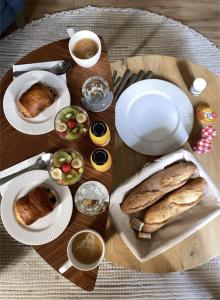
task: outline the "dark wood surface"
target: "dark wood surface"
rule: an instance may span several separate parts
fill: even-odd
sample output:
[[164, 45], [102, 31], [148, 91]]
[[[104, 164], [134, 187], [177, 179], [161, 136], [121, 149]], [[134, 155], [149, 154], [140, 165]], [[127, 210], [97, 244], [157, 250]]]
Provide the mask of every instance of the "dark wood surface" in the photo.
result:
[[[43, 135], [35, 136], [27, 135], [19, 132], [10, 125], [5, 118], [2, 108], [3, 97], [6, 89], [12, 80], [12, 69], [10, 69], [1, 82], [1, 113], [0, 117], [1, 125], [1, 164], [0, 168], [2, 170], [38, 153], [45, 151], [54, 152], [60, 148], [71, 147], [80, 152], [85, 160], [85, 172], [80, 182], [70, 188], [73, 196], [80, 184], [88, 180], [97, 180], [103, 183], [107, 188], [110, 193], [112, 184], [112, 168], [105, 173], [101, 173], [95, 170], [91, 167], [89, 159], [91, 153], [96, 147], [91, 141], [88, 135], [76, 141], [71, 142], [67, 142], [59, 138], [55, 131]], [[70, 55], [68, 49], [68, 43], [69, 39], [64, 39], [44, 46], [30, 53], [16, 63], [18, 64], [40, 62], [52, 60], [59, 60], [63, 59], [71, 61], [72, 67], [67, 74], [67, 83], [71, 96], [71, 104], [80, 105], [81, 93], [81, 87], [84, 81], [89, 77], [93, 75], [101, 75], [107, 80], [112, 88], [112, 80], [110, 66], [107, 52], [103, 40], [102, 43], [102, 55], [97, 65], [89, 69], [82, 68], [75, 64]], [[49, 243], [41, 246], [35, 246], [34, 248], [38, 253], [49, 264], [56, 270], [67, 260], [67, 256], [66, 252], [67, 244], [72, 235], [78, 231], [85, 228], [91, 228], [101, 233], [104, 238], [108, 213], [105, 212], [95, 217], [85, 216], [79, 213], [74, 206], [72, 218], [68, 226], [61, 236]], [[94, 289], [98, 268], [87, 272], [83, 272], [72, 267], [62, 275], [88, 292]], [[111, 142], [106, 147], [113, 156], [114, 138], [114, 103], [112, 106], [105, 111], [100, 113], [94, 113], [88, 112], [91, 121], [96, 120], [103, 120], [109, 125], [111, 132]]]

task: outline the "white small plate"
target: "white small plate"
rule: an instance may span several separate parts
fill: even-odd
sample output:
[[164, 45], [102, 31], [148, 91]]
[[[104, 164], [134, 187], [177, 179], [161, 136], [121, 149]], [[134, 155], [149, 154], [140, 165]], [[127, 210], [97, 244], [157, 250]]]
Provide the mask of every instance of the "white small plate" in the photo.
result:
[[[60, 236], [67, 226], [72, 216], [73, 204], [72, 196], [68, 187], [57, 185], [50, 177], [47, 171], [39, 170], [35, 170], [24, 173], [12, 180], [8, 185], [2, 196], [1, 211], [1, 216], [3, 224], [8, 233], [15, 239], [22, 243], [29, 245], [41, 245], [50, 242]], [[14, 211], [15, 203], [17, 199], [23, 196], [31, 190], [40, 185], [50, 188], [56, 197], [57, 202], [53, 211], [44, 217], [39, 219], [29, 226], [22, 225], [17, 222]]]
[[140, 153], [148, 155], [161, 155], [177, 149], [183, 145], [187, 140], [192, 129], [193, 125], [194, 116], [192, 104], [187, 96], [180, 88], [173, 84], [166, 81], [153, 79], [149, 79], [135, 83], [125, 90], [119, 98], [116, 107], [116, 127], [119, 135], [124, 142], [132, 149]]
[[[8, 121], [13, 127], [19, 131], [27, 134], [36, 135], [43, 134], [54, 130], [54, 119], [58, 111], [65, 107], [70, 105], [70, 96], [69, 91], [64, 81], [57, 76], [49, 72], [45, 71], [31, 71], [23, 74], [16, 78], [8, 87], [5, 93], [3, 101], [3, 107], [5, 115]], [[19, 111], [17, 106], [17, 102], [22, 94], [31, 87], [31, 86], [39, 81], [48, 86], [54, 89], [58, 95], [55, 100], [54, 103], [47, 108], [37, 116], [34, 118], [25, 118]]]

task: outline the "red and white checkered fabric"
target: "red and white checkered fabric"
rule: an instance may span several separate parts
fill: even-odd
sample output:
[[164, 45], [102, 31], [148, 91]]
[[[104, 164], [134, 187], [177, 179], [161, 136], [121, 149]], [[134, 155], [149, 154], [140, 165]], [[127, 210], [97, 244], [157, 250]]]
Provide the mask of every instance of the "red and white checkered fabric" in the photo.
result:
[[198, 141], [194, 147], [194, 151], [199, 154], [202, 154], [210, 152], [212, 148], [212, 146], [211, 142], [206, 139], [202, 138], [202, 139]]
[[204, 139], [206, 139], [211, 142], [215, 137], [216, 135], [216, 130], [213, 126], [209, 125], [205, 127], [204, 127], [201, 132], [201, 137]]

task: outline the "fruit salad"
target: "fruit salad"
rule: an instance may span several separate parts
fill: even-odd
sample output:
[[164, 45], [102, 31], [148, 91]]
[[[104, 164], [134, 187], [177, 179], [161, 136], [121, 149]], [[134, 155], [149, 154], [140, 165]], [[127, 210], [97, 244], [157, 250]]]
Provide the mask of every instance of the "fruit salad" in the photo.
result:
[[57, 184], [64, 185], [72, 185], [76, 183], [81, 177], [84, 171], [84, 162], [82, 156], [76, 151], [63, 149], [58, 151], [53, 155], [51, 162], [49, 173], [53, 180], [55, 180]]
[[59, 136], [64, 139], [67, 140], [71, 141], [76, 139], [80, 137], [86, 133], [88, 131], [89, 127], [89, 118], [85, 110], [77, 106], [70, 106], [64, 108], [60, 111], [58, 113], [55, 119], [55, 129]]

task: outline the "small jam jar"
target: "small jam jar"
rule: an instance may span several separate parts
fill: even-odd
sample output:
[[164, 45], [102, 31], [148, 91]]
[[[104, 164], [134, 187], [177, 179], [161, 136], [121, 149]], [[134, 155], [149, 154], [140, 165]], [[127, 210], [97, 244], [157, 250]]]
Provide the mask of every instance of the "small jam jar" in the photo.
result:
[[196, 110], [196, 116], [198, 120], [201, 124], [206, 123], [213, 123], [215, 122], [217, 118], [217, 114], [213, 109], [206, 105], [202, 105], [204, 106], [198, 106]]
[[110, 130], [108, 126], [105, 122], [99, 121], [98, 122], [94, 122], [90, 127], [89, 133], [92, 141], [95, 145], [103, 147], [104, 146], [108, 144], [110, 140]]
[[100, 172], [106, 172], [111, 167], [112, 163], [112, 158], [110, 152], [105, 149], [101, 148], [97, 148], [97, 149], [93, 151], [90, 158], [91, 164], [93, 167], [95, 169]]

